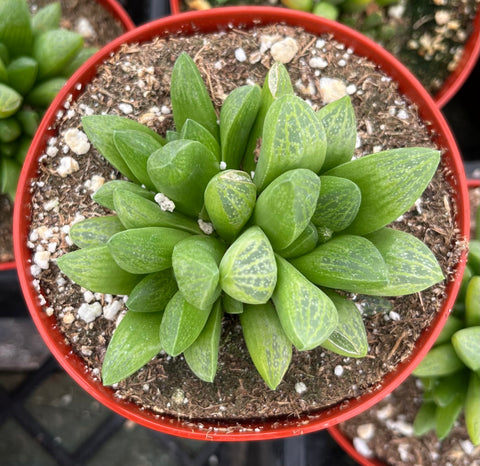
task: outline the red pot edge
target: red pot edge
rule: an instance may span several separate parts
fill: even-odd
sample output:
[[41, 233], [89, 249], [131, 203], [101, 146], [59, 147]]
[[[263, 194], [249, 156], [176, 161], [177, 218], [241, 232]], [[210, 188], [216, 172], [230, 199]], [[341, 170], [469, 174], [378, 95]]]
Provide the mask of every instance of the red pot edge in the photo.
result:
[[[480, 55], [480, 5], [473, 22], [473, 29], [465, 45], [462, 56], [456, 68], [445, 81], [440, 89], [433, 97], [439, 108], [443, 108], [453, 97], [459, 90], [465, 82], [472, 71]], [[169, 0], [171, 15], [181, 14], [181, 0]]]
[[6, 262], [0, 263], [0, 272], [3, 271], [11, 270], [15, 269], [16, 265], [15, 261], [10, 261]]
[[[449, 179], [456, 192], [459, 215], [457, 221], [460, 230], [468, 241], [469, 223], [468, 194], [462, 161], [453, 136], [436, 104], [412, 74], [390, 54], [370, 40], [358, 33], [337, 23], [298, 11], [267, 7], [231, 7], [212, 10], [205, 16], [203, 12], [190, 12], [163, 18], [144, 25], [117, 38], [87, 61], [71, 78], [49, 108], [32, 143], [21, 174], [14, 213], [14, 248], [21, 287], [31, 315], [42, 337], [56, 358], [73, 379], [100, 402], [122, 415], [144, 426], [167, 433], [192, 439], [226, 441], [265, 440], [303, 434], [323, 429], [348, 419], [370, 407], [397, 387], [413, 370], [433, 344], [447, 318], [459, 288], [459, 280], [455, 280], [447, 285], [449, 296], [441, 311], [432, 324], [421, 336], [416, 346], [420, 349], [397, 367], [396, 371], [387, 375], [378, 390], [346, 403], [300, 419], [288, 419], [248, 422], [243, 425], [234, 421], [236, 431], [231, 433], [224, 430], [225, 424], [220, 421], [202, 422], [206, 427], [188, 427], [173, 417], [156, 415], [152, 412], [141, 410], [136, 404], [115, 399], [112, 390], [90, 377], [85, 377], [87, 370], [79, 357], [74, 355], [57, 328], [55, 319], [38, 310], [37, 296], [31, 284], [32, 279], [29, 269], [31, 253], [26, 246], [30, 199], [29, 182], [36, 174], [36, 161], [53, 132], [48, 126], [71, 93], [74, 100], [80, 92], [76, 87], [77, 83], [86, 84], [96, 73], [97, 67], [124, 42], [140, 42], [148, 40], [159, 26], [165, 35], [180, 31], [187, 32], [197, 31], [199, 27], [206, 31], [218, 30], [220, 24], [256, 24], [256, 20], [261, 18], [264, 24], [285, 21], [292, 25], [304, 25], [305, 29], [318, 33], [327, 31], [346, 36], [349, 44], [358, 53], [383, 64], [384, 70], [394, 79], [402, 83], [401, 91], [426, 107], [421, 114], [423, 120], [433, 122], [439, 146], [449, 149], [448, 166], [451, 172], [459, 174], [457, 179], [452, 174]], [[456, 271], [457, 278], [463, 273], [466, 257], [464, 253]]]

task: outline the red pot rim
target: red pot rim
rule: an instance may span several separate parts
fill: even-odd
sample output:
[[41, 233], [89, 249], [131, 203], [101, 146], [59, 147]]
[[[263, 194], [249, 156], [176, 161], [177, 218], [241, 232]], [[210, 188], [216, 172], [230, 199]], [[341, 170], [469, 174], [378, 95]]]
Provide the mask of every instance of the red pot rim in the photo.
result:
[[[425, 330], [418, 340], [414, 354], [398, 366], [397, 370], [387, 375], [378, 389], [359, 398], [298, 419], [284, 418], [241, 422], [203, 421], [199, 423], [185, 423], [171, 416], [161, 416], [141, 408], [133, 403], [115, 398], [113, 390], [104, 386], [90, 375], [83, 361], [71, 351], [57, 327], [55, 317], [47, 317], [39, 305], [30, 274], [31, 252], [26, 246], [30, 213], [30, 181], [37, 173], [37, 160], [53, 132], [51, 125], [59, 109], [71, 94], [75, 100], [79, 93], [77, 83], [84, 85], [91, 80], [96, 73], [97, 67], [125, 42], [144, 42], [158, 35], [170, 35], [178, 32], [187, 33], [215, 31], [233, 26], [251, 26], [283, 22], [295, 26], [303, 26], [306, 30], [319, 34], [327, 31], [353, 49], [356, 53], [381, 64], [384, 71], [399, 82], [400, 90], [418, 104], [422, 119], [431, 123], [437, 145], [447, 150], [445, 158], [449, 171], [448, 181], [455, 189], [458, 208], [457, 224], [463, 235], [468, 238], [470, 218], [467, 187], [461, 157], [450, 129], [435, 103], [413, 75], [388, 52], [360, 34], [340, 24], [309, 14], [292, 10], [267, 7], [229, 7], [200, 12], [190, 12], [158, 19], [123, 35], [105, 47], [84, 64], [71, 78], [52, 104], [42, 121], [28, 153], [20, 179], [14, 213], [14, 247], [19, 277], [23, 293], [33, 319], [41, 335], [54, 355], [65, 369], [82, 387], [103, 404], [120, 414], [144, 426], [167, 433], [192, 439], [232, 441], [261, 440], [298, 435], [326, 428], [360, 413], [374, 404], [389, 393], [405, 379], [428, 351], [445, 323], [459, 288], [459, 280], [454, 280], [447, 285], [448, 298], [431, 327]], [[461, 276], [465, 263], [464, 252], [455, 275]]]
[[11, 270], [15, 269], [16, 264], [15, 261], [8, 261], [10, 262], [6, 262], [0, 263], [0, 272], [3, 271]]
[[[480, 5], [473, 21], [473, 29], [471, 34], [465, 44], [462, 56], [456, 68], [445, 81], [439, 91], [433, 97], [439, 108], [443, 108], [447, 104], [463, 85], [472, 71], [480, 55]], [[170, 10], [172, 15], [181, 13], [181, 0], [169, 0], [170, 4]]]

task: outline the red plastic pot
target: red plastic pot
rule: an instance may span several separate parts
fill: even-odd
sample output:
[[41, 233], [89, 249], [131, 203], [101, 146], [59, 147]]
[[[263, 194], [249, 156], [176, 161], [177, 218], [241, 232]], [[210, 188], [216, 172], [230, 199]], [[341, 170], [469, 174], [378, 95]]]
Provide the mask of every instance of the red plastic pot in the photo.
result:
[[[462, 162], [453, 137], [447, 124], [435, 103], [413, 75], [388, 52], [360, 34], [339, 24], [306, 13], [278, 8], [260, 7], [234, 7], [226, 9], [215, 9], [204, 12], [192, 12], [166, 17], [144, 25], [120, 37], [101, 50], [78, 70], [55, 100], [43, 120], [28, 154], [20, 179], [14, 215], [15, 252], [19, 276], [24, 296], [33, 319], [40, 333], [54, 355], [65, 369], [81, 386], [102, 403], [120, 414], [144, 426], [167, 433], [193, 439], [233, 441], [272, 439], [302, 434], [326, 428], [351, 417], [370, 407], [390, 392], [403, 381], [420, 361], [431, 346], [441, 330], [455, 299], [459, 286], [459, 280], [451, 281], [447, 287], [448, 298], [431, 326], [421, 336], [412, 355], [385, 378], [378, 389], [357, 399], [342, 403], [298, 419], [287, 417], [248, 422], [207, 421], [185, 425], [182, 421], [170, 416], [160, 416], [133, 403], [117, 399], [112, 389], [104, 386], [90, 376], [82, 359], [74, 353], [57, 328], [55, 318], [47, 316], [39, 305], [30, 274], [31, 252], [26, 245], [29, 229], [31, 195], [29, 191], [30, 182], [37, 174], [37, 162], [53, 132], [51, 128], [57, 111], [70, 93], [74, 99], [78, 96], [77, 83], [81, 83], [83, 88], [95, 76], [98, 66], [124, 43], [140, 43], [151, 39], [156, 36], [167, 36], [178, 33], [187, 34], [224, 30], [233, 27], [250, 28], [261, 24], [284, 23], [293, 26], [300, 26], [311, 33], [320, 34], [327, 32], [362, 56], [368, 57], [399, 83], [400, 91], [409, 97], [419, 108], [422, 119], [429, 122], [435, 142], [445, 150], [445, 159], [449, 174], [448, 179], [454, 189], [459, 212], [456, 221], [461, 234], [467, 237], [469, 224], [468, 192]], [[464, 255], [456, 272], [457, 277], [463, 273], [465, 259]]]
[[[128, 14], [120, 4], [115, 0], [94, 0], [98, 3], [118, 21], [123, 28], [125, 32], [134, 29], [135, 25], [132, 20]], [[10, 261], [1, 263], [0, 264], [0, 272], [4, 270], [10, 270], [15, 268], [15, 261]]]
[[[465, 44], [462, 56], [456, 68], [445, 81], [440, 89], [433, 97], [439, 108], [443, 108], [447, 104], [463, 85], [472, 71], [480, 55], [480, 6], [473, 22], [473, 30], [469, 38]], [[171, 14], [177, 14], [181, 13], [182, 0], [169, 0]]]

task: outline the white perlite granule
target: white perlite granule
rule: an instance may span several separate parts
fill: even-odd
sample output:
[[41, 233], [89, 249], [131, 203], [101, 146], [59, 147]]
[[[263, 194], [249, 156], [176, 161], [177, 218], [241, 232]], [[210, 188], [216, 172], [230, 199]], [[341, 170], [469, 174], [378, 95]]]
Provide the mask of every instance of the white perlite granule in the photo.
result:
[[295, 385], [295, 389], [296, 393], [301, 394], [305, 393], [307, 391], [307, 387], [306, 387], [305, 383], [301, 382], [297, 382]]
[[245, 51], [244, 52], [243, 48], [237, 48], [234, 53], [235, 53], [235, 57], [237, 61], [242, 62], [246, 61], [247, 59], [247, 57]]
[[102, 307], [99, 302], [95, 302], [92, 304], [83, 303], [79, 308], [77, 312], [79, 318], [83, 320], [88, 323], [92, 322], [98, 317], [102, 315]]
[[214, 229], [212, 224], [208, 222], [203, 221], [202, 219], [198, 219], [198, 224], [200, 228], [205, 234], [209, 235], [213, 233]]
[[362, 455], [368, 458], [369, 458], [373, 457], [373, 453], [371, 449], [369, 447], [366, 441], [356, 436], [353, 440], [353, 444], [355, 449]]
[[162, 211], [166, 211], [173, 212], [175, 208], [175, 203], [164, 194], [162, 193], [157, 193], [154, 198], [156, 203], [159, 205]]
[[87, 136], [84, 132], [79, 130], [76, 128], [70, 128], [63, 133], [63, 137], [65, 142], [68, 146], [75, 154], [79, 155], [83, 155], [87, 153], [90, 148], [90, 144]]
[[67, 157], [62, 157], [60, 160], [60, 164], [56, 171], [59, 176], [63, 178], [79, 170], [79, 165], [77, 161], [71, 157], [69, 156], [65, 156]]
[[339, 377], [343, 375], [344, 370], [342, 366], [341, 365], [337, 365], [334, 370], [335, 375]]

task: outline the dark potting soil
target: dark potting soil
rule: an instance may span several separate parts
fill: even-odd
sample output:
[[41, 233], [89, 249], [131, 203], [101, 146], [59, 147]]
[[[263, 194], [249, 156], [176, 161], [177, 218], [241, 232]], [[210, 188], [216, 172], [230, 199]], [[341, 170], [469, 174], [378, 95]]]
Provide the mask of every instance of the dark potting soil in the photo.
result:
[[[396, 147], [432, 145], [431, 139], [414, 106], [398, 92], [396, 84], [373, 64], [328, 36], [316, 37], [297, 28], [274, 25], [247, 31], [234, 29], [221, 33], [184, 38], [172, 36], [141, 45], [135, 44], [125, 46], [100, 67], [97, 75], [75, 102], [66, 102], [64, 114], [57, 121], [57, 137], [51, 139], [40, 161], [38, 178], [31, 185], [33, 215], [28, 246], [32, 249], [32, 272], [45, 312], [56, 317], [65, 338], [85, 361], [86, 370], [98, 381], [101, 377], [101, 367], [106, 348], [118, 320], [125, 313], [124, 297], [96, 294], [84, 290], [59, 273], [54, 258], [73, 249], [68, 233], [71, 224], [83, 218], [106, 214], [105, 210], [92, 201], [91, 194], [103, 183], [119, 175], [92, 147], [85, 146], [80, 119], [84, 115], [107, 113], [131, 117], [163, 133], [173, 128], [169, 92], [171, 70], [176, 58], [184, 50], [194, 57], [218, 110], [230, 90], [247, 83], [262, 84], [269, 68], [273, 63], [270, 46], [287, 38], [296, 43], [297, 52], [287, 65], [295, 91], [317, 110], [331, 97], [324, 86], [332, 81], [342, 93], [351, 95], [357, 118], [358, 137], [356, 156]], [[355, 297], [365, 319], [370, 349], [366, 357], [358, 360], [342, 357], [320, 348], [306, 352], [295, 351], [290, 368], [276, 391], [268, 389], [254, 368], [245, 346], [237, 316], [224, 317], [218, 370], [214, 383], [202, 382], [191, 373], [182, 356], [173, 358], [161, 353], [141, 370], [114, 387], [117, 397], [129, 399], [148, 409], [192, 422], [196, 419], [238, 419], [283, 416], [294, 418], [355, 397], [377, 388], [383, 377], [409, 355], [416, 339], [438, 311], [445, 296], [445, 283], [441, 283], [424, 292], [400, 298], [369, 301], [359, 296]], [[439, 260], [447, 280], [451, 280], [462, 246], [453, 218], [457, 207], [452, 204], [450, 189], [444, 178], [444, 170], [441, 166], [423, 196], [410, 211], [395, 222], [393, 227], [408, 231], [425, 241]], [[80, 306], [86, 303], [100, 315], [88, 323], [77, 314]], [[79, 147], [68, 141], [74, 133]]]

